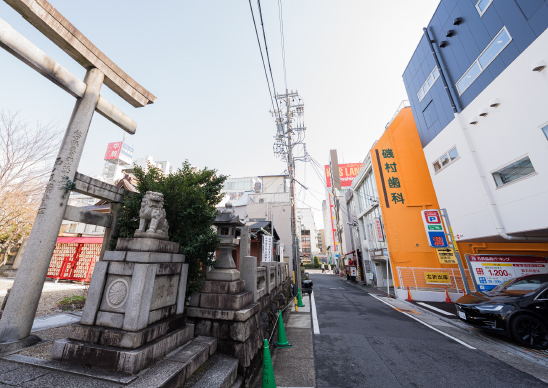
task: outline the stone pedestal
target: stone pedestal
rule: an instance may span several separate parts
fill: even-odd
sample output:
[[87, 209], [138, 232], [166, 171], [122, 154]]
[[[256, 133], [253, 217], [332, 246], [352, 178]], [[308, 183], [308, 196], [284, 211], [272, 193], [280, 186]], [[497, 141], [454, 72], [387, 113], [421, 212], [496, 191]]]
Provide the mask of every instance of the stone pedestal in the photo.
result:
[[194, 334], [194, 325], [186, 325], [183, 317], [188, 268], [188, 264], [184, 264], [184, 255], [178, 253], [180, 244], [162, 240], [147, 238], [119, 239], [116, 251], [106, 251], [103, 261], [97, 263], [94, 272], [80, 324], [74, 326], [72, 333], [68, 339], [55, 342], [52, 352], [53, 359], [130, 374], [136, 373], [191, 339]]

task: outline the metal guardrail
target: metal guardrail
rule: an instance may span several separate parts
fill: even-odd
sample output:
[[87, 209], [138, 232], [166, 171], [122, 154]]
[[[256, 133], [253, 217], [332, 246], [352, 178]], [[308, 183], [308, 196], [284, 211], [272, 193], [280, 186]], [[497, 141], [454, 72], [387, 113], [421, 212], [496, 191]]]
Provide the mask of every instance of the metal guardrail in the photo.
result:
[[[409, 288], [419, 291], [439, 291], [444, 292], [446, 288], [450, 292], [462, 293], [464, 289], [463, 281], [459, 269], [445, 268], [403, 267], [396, 267], [400, 288], [403, 289]], [[428, 273], [440, 273], [447, 274], [450, 282], [441, 283], [443, 282], [435, 282], [442, 279], [431, 279], [429, 284], [427, 277]], [[475, 290], [469, 270], [465, 269], [465, 275], [471, 290]]]
[[403, 100], [398, 107], [395, 113], [389, 122], [386, 124], [385, 129], [388, 128], [393, 121], [399, 113], [403, 108], [410, 107], [409, 101], [407, 100]]

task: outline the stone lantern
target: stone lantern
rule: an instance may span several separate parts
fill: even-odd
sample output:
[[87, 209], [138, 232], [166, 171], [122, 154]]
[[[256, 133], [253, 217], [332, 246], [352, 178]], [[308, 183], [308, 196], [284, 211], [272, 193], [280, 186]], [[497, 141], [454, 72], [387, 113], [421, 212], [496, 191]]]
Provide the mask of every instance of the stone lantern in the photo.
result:
[[228, 202], [225, 206], [219, 213], [213, 223], [217, 227], [217, 231], [220, 239], [220, 253], [214, 265], [214, 268], [207, 273], [207, 280], [235, 281], [240, 279], [240, 272], [236, 269], [236, 265], [232, 256], [232, 252], [237, 246], [239, 242], [236, 238], [235, 234], [237, 228], [245, 225], [235, 213], [232, 203]]

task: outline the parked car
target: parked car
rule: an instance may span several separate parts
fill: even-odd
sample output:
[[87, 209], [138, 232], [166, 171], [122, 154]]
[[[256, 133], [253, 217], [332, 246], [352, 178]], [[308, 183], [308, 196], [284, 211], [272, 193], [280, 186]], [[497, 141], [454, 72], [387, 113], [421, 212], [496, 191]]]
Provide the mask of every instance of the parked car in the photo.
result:
[[455, 301], [459, 318], [468, 323], [487, 330], [500, 333], [510, 337], [523, 346], [541, 350], [548, 349], [548, 274], [537, 274], [512, 279], [495, 287], [489, 291], [477, 292], [466, 295]]

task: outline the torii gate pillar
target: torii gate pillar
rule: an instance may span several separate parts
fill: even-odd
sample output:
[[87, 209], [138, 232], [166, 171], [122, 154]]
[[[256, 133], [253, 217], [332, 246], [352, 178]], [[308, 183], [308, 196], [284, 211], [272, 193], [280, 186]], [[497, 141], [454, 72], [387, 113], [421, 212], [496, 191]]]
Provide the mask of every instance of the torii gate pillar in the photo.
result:
[[83, 97], [77, 100], [57, 157], [29, 238], [25, 252], [12, 289], [0, 322], [0, 343], [12, 342], [29, 337], [51, 258], [51, 253], [55, 247], [57, 236], [57, 232], [60, 228], [69, 198], [70, 186], [74, 180], [81, 157], [92, 118], [98, 102], [100, 90], [104, 79], [104, 74], [95, 67], [87, 71], [84, 81], [87, 86]]

